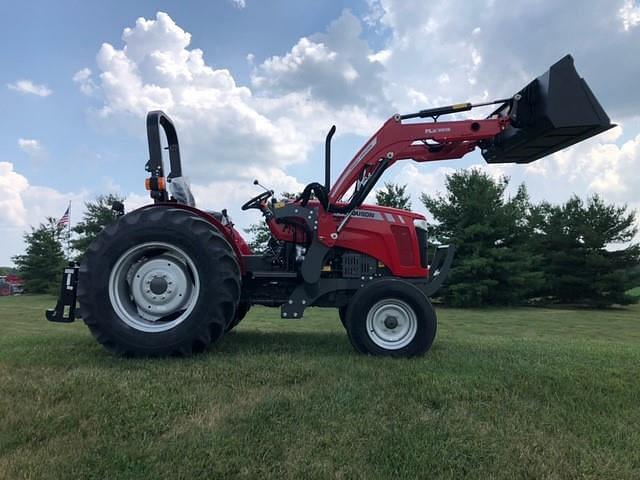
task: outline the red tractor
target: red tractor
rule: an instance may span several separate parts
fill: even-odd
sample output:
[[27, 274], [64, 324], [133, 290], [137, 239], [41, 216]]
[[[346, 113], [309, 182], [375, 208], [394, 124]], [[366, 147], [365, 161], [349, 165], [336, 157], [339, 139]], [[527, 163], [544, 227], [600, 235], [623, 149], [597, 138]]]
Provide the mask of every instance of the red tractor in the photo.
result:
[[0, 297], [4, 296], [8, 296], [12, 295], [13, 291], [11, 284], [7, 282], [5, 278], [1, 277], [0, 278]]
[[16, 275], [11, 274], [4, 276], [0, 276], [0, 296], [7, 296], [19, 294], [22, 294], [24, 290], [24, 280], [20, 277]]
[[[261, 210], [272, 235], [265, 253], [254, 255], [226, 213], [199, 210], [183, 178], [178, 139], [173, 123], [165, 113], [156, 110], [147, 115], [147, 130], [150, 158], [145, 167], [150, 176], [146, 181], [153, 203], [124, 215], [104, 230], [89, 248], [81, 265], [65, 269], [57, 308], [47, 311], [49, 321], [70, 322], [76, 317], [76, 296], [83, 320], [99, 342], [112, 351], [127, 355], [186, 355], [204, 350], [241, 321], [253, 304], [280, 307], [282, 319], [301, 319], [309, 306], [337, 308], [353, 347], [362, 353], [408, 357], [426, 353], [436, 336], [437, 318], [429, 299], [442, 285], [453, 259], [453, 247], [439, 246], [429, 251], [423, 215], [398, 209], [362, 204], [383, 173], [398, 161], [427, 162], [460, 158], [479, 147], [487, 162], [528, 163], [613, 127], [608, 117], [574, 67], [572, 57], [565, 57], [511, 98], [473, 105], [466, 103], [390, 117], [354, 157], [334, 184], [330, 186], [330, 143], [336, 127], [332, 127], [325, 142], [325, 184], [310, 183], [296, 200], [277, 201], [268, 189], [247, 201], [241, 208]], [[499, 106], [487, 119], [439, 121], [441, 116], [493, 104]], [[165, 177], [160, 126], [165, 131], [171, 172]], [[429, 117], [429, 122], [408, 120]]]

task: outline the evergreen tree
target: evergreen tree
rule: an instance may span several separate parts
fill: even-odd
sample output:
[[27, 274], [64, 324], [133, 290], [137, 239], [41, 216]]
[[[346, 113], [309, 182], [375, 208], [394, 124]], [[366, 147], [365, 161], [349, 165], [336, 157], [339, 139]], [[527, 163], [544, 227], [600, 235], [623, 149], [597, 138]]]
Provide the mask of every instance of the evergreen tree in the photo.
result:
[[253, 254], [260, 254], [264, 252], [271, 237], [270, 231], [266, 223], [263, 221], [259, 223], [253, 224], [243, 230], [251, 236], [248, 244]]
[[456, 306], [478, 306], [490, 304], [520, 304], [541, 286], [543, 276], [538, 267], [540, 258], [528, 252], [530, 234], [533, 228], [530, 218], [531, 208], [526, 188], [522, 184], [513, 198], [505, 199], [505, 191], [508, 185], [506, 176], [496, 181], [486, 173], [473, 169], [459, 171], [446, 177], [447, 195], [430, 196], [423, 193], [421, 200], [438, 223], [431, 228], [431, 238], [443, 243], [453, 243], [457, 247], [456, 258], [448, 279], [448, 284], [442, 293], [446, 303]]
[[624, 206], [620, 207], [605, 203], [601, 197], [594, 195], [585, 202], [575, 196], [561, 206], [554, 206], [544, 203], [538, 209], [536, 244], [538, 253], [544, 257], [545, 287], [542, 294], [559, 302], [586, 304], [601, 307], [617, 304], [635, 303], [636, 298], [625, 293], [634, 286], [633, 268], [640, 259], [640, 246], [632, 243], [625, 248], [611, 249], [615, 245], [629, 243], [637, 232], [635, 225], [635, 213]]
[[406, 194], [407, 185], [401, 185], [388, 182], [385, 182], [384, 189], [378, 190], [375, 192], [377, 205], [391, 207], [406, 210], [410, 210], [411, 208], [410, 195]]
[[58, 226], [56, 219], [49, 217], [44, 224], [40, 224], [39, 228], [32, 228], [30, 233], [25, 233], [24, 238], [26, 245], [25, 254], [16, 256], [12, 259], [25, 282], [25, 290], [30, 293], [43, 293], [58, 294], [60, 276], [67, 262], [64, 255], [61, 240], [63, 227]]
[[124, 199], [118, 195], [110, 194], [98, 196], [95, 201], [85, 203], [86, 210], [83, 215], [83, 220], [73, 227], [73, 231], [78, 236], [70, 241], [72, 248], [78, 252], [77, 259], [79, 260], [84, 254], [89, 246], [102, 230], [107, 226], [117, 220], [117, 215], [112, 209], [113, 204], [117, 202], [123, 203]]

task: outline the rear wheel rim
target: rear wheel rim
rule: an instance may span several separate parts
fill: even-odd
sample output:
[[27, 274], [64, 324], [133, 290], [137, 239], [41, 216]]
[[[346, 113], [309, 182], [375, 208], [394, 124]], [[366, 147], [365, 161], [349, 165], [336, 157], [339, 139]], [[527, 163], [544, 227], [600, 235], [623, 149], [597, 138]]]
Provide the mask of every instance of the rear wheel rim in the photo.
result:
[[200, 289], [200, 284], [198, 272], [191, 257], [178, 247], [164, 242], [148, 242], [128, 249], [119, 257], [111, 271], [109, 282], [109, 295], [112, 306], [117, 316], [127, 325], [139, 331], [151, 333], [163, 332], [172, 329], [188, 318], [196, 305]]
[[366, 325], [367, 333], [371, 341], [377, 346], [387, 350], [398, 350], [403, 348], [410, 344], [416, 336], [418, 323], [416, 314], [414, 310], [410, 305], [403, 301], [398, 299], [383, 299], [374, 304], [369, 310], [366, 320]]

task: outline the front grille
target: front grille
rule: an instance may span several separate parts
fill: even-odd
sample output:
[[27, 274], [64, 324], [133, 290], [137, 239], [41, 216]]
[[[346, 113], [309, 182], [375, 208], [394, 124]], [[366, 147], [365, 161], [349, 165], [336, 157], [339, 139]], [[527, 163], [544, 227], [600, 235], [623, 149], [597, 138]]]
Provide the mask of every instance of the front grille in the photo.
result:
[[396, 241], [397, 248], [398, 248], [400, 264], [404, 266], [411, 266], [415, 264], [413, 248], [409, 227], [394, 225], [390, 227]]

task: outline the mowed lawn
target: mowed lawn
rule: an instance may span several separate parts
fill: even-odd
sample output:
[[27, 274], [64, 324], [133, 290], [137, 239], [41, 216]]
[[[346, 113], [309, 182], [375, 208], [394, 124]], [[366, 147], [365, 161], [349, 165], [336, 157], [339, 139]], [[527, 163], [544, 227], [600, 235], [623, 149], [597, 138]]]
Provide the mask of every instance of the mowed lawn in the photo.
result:
[[279, 320], [277, 309], [255, 308], [241, 325], [206, 354], [187, 359], [178, 358], [133, 360], [115, 357], [98, 346], [82, 323], [55, 326], [44, 321], [43, 310], [54, 303], [51, 297], [0, 298], [0, 478], [158, 479], [163, 478], [383, 478], [640, 478], [640, 307], [610, 310], [524, 309], [459, 310], [439, 308], [439, 332], [433, 349], [423, 358], [408, 360], [383, 359], [357, 355], [352, 349], [334, 310], [310, 309], [305, 320]]

